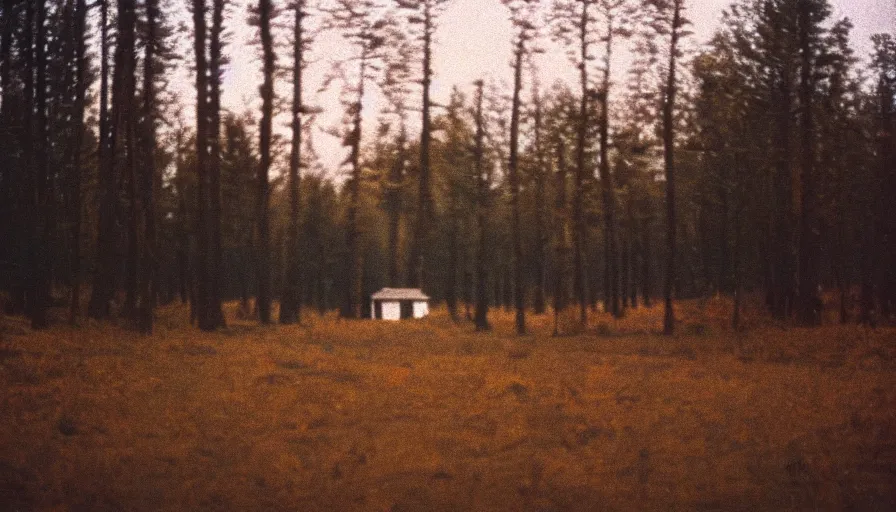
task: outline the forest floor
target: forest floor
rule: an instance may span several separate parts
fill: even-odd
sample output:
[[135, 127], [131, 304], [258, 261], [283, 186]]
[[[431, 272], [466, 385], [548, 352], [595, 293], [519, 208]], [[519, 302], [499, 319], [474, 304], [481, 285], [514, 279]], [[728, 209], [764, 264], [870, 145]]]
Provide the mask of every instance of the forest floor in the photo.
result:
[[746, 333], [733, 333], [724, 327], [724, 305], [711, 301], [681, 305], [681, 333], [670, 339], [656, 334], [662, 309], [639, 310], [618, 321], [600, 315], [586, 334], [552, 337], [551, 317], [529, 317], [533, 335], [513, 337], [511, 313], [496, 312], [494, 331], [477, 335], [468, 323], [454, 325], [442, 311], [427, 320], [396, 323], [339, 320], [306, 313], [304, 326], [263, 326], [232, 320], [228, 329], [208, 335], [188, 326], [185, 307], [162, 308], [155, 335], [147, 338], [118, 327], [94, 324], [32, 333], [21, 318], [0, 318], [0, 510], [779, 510], [896, 510], [896, 329], [831, 326], [813, 330], [780, 327], [748, 316]]

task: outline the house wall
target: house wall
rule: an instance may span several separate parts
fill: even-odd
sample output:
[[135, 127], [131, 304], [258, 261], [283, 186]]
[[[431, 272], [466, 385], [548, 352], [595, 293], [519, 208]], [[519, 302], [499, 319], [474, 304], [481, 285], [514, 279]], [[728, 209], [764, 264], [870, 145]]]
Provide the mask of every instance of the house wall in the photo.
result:
[[429, 314], [429, 310], [428, 303], [424, 301], [415, 301], [413, 305], [413, 318], [423, 318]]
[[400, 302], [396, 301], [381, 301], [382, 319], [385, 320], [400, 320], [401, 318]]

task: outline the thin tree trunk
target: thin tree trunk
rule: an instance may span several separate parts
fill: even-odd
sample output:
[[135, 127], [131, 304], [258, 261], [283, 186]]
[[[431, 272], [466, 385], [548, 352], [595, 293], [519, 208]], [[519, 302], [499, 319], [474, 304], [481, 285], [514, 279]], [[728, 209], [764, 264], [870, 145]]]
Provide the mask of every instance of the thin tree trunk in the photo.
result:
[[361, 288], [361, 261], [358, 244], [359, 233], [358, 226], [358, 213], [360, 198], [361, 175], [360, 148], [362, 133], [362, 118], [363, 101], [365, 90], [365, 79], [368, 63], [368, 56], [366, 48], [360, 60], [359, 79], [356, 102], [353, 108], [353, 128], [350, 136], [351, 142], [350, 162], [352, 167], [352, 174], [347, 184], [349, 199], [347, 214], [346, 243], [348, 250], [345, 301], [341, 313], [343, 318], [360, 318], [362, 305]]
[[52, 231], [53, 222], [51, 217], [53, 181], [49, 173], [48, 160], [47, 80], [46, 37], [46, 0], [38, 0], [36, 4], [36, 20], [34, 52], [35, 81], [34, 104], [36, 113], [33, 117], [34, 134], [33, 149], [34, 208], [33, 212], [32, 255], [30, 259], [33, 268], [30, 286], [30, 296], [31, 304], [29, 309], [32, 329], [42, 329], [48, 327], [47, 311], [49, 307], [51, 288], [50, 273], [51, 267], [49, 237]]
[[584, 199], [584, 183], [586, 172], [586, 149], [588, 122], [588, 97], [589, 83], [587, 69], [589, 59], [588, 46], [588, 2], [581, 2], [582, 7], [579, 30], [580, 62], [580, 88], [581, 95], [577, 131], [576, 168], [573, 207], [573, 227], [574, 275], [573, 282], [574, 292], [579, 303], [580, 315], [580, 322], [583, 327], [587, 327], [587, 304], [586, 283], [584, 273], [583, 248], [585, 232], [583, 205]]
[[547, 248], [548, 244], [545, 225], [546, 191], [545, 174], [547, 166], [545, 162], [546, 154], [550, 150], [543, 147], [543, 115], [540, 95], [537, 83], [533, 86], [534, 94], [533, 101], [535, 109], [534, 118], [534, 146], [536, 151], [535, 186], [535, 240], [536, 244], [535, 269], [535, 282], [533, 310], [536, 315], [541, 315], [545, 313], [546, 305], [545, 293], [546, 283], [546, 270]]
[[142, 271], [143, 279], [138, 323], [141, 331], [146, 334], [152, 334], [156, 291], [157, 291], [156, 272], [157, 268], [156, 225], [154, 194], [156, 169], [155, 160], [156, 139], [155, 112], [156, 93], [155, 88], [155, 57], [158, 40], [157, 26], [158, 10], [157, 0], [146, 0], [146, 36], [144, 66], [143, 117], [144, 126], [143, 151], [144, 166], [142, 179], [143, 193], [144, 242], [142, 260]]
[[562, 139], [558, 136], [557, 147], [557, 168], [555, 190], [556, 195], [555, 206], [557, 219], [555, 269], [554, 298], [554, 323], [553, 336], [560, 335], [559, 316], [567, 307], [566, 270], [568, 246], [567, 244], [568, 232], [567, 183], [566, 149]]
[[820, 323], [822, 303], [817, 291], [818, 283], [817, 270], [819, 250], [815, 214], [815, 160], [813, 98], [813, 58], [810, 31], [810, 4], [805, 0], [799, 2], [799, 34], [801, 61], [800, 95], [801, 121], [801, 197], [799, 283], [800, 311], [800, 320], [803, 325], [814, 326]]
[[269, 198], [269, 186], [268, 175], [271, 163], [271, 147], [274, 88], [275, 59], [271, 29], [271, 21], [272, 9], [271, 0], [259, 0], [260, 35], [263, 55], [263, 69], [264, 81], [261, 89], [262, 103], [262, 116], [260, 130], [260, 163], [258, 171], [257, 214], [257, 274], [258, 283], [257, 306], [260, 321], [265, 324], [271, 323], [270, 268]]
[[455, 323], [458, 319], [457, 296], [457, 272], [459, 261], [459, 227], [458, 222], [459, 210], [457, 191], [452, 188], [448, 193], [449, 194], [448, 245], [448, 265], [445, 276], [445, 296], [446, 306], [450, 316]]
[[604, 70], [602, 88], [600, 96], [602, 106], [599, 122], [600, 154], [599, 171], [602, 189], [602, 196], [604, 209], [605, 273], [604, 293], [605, 309], [616, 317], [620, 317], [621, 313], [619, 295], [620, 289], [618, 238], [615, 214], [616, 207], [615, 188], [610, 170], [609, 159], [609, 96], [614, 29], [612, 16], [608, 20], [608, 29], [605, 41]]
[[220, 177], [221, 173], [221, 144], [220, 140], [221, 120], [221, 79], [223, 18], [224, 0], [213, 0], [212, 11], [212, 26], [210, 32], [209, 73], [210, 71], [208, 128], [209, 146], [210, 151], [208, 171], [209, 179], [209, 234], [211, 238], [209, 297], [209, 306], [210, 322], [216, 327], [226, 327], [222, 303], [223, 252], [221, 236], [221, 220], [222, 214]]
[[484, 143], [485, 133], [483, 117], [483, 81], [478, 81], [476, 85], [476, 128], [474, 158], [474, 162], [477, 179], [476, 210], [478, 232], [479, 236], [476, 258], [476, 291], [475, 324], [477, 331], [486, 331], [490, 329], [488, 318], [488, 282], [487, 265], [488, 243], [487, 219], [490, 188], [490, 173], [484, 165]]
[[93, 285], [88, 306], [88, 316], [100, 320], [108, 317], [110, 313], [109, 307], [115, 288], [115, 195], [116, 187], [111, 148], [113, 141], [110, 135], [109, 102], [109, 12], [108, 0], [100, 0], [100, 94], [99, 173], [101, 191], [99, 211], [99, 224], [97, 229], [96, 266], [93, 276]]
[[[15, 266], [22, 260], [15, 250], [15, 240], [21, 240], [19, 233], [22, 227], [21, 214], [17, 206], [16, 191], [21, 180], [21, 169], [14, 164], [15, 160], [11, 154], [18, 135], [12, 127], [11, 105], [15, 100], [11, 85], [12, 81], [13, 29], [18, 23], [17, 2], [13, 0], [3, 0], [2, 17], [2, 36], [0, 36], [0, 86], [2, 97], [0, 108], [0, 165], [3, 169], [0, 173], [0, 219], [0, 260], [7, 260]], [[6, 272], [0, 279], [0, 286], [8, 287], [14, 296], [17, 284], [16, 274], [20, 274], [18, 269], [14, 272]], [[9, 312], [14, 312], [17, 305], [14, 297], [6, 307]]]
[[70, 207], [71, 237], [72, 252], [71, 257], [71, 272], [72, 282], [69, 321], [71, 325], [75, 325], [80, 309], [81, 279], [81, 232], [82, 220], [81, 213], [82, 153], [84, 134], [84, 116], [86, 103], [87, 83], [87, 68], [89, 64], [86, 53], [86, 30], [87, 6], [85, 0], [76, 0], [76, 26], [73, 36], [76, 46], [76, 93], [74, 111], [73, 127], [75, 131], [73, 138], [71, 180], [70, 184], [72, 199]]
[[651, 217], [649, 216], [643, 219], [642, 232], [642, 259], [641, 280], [642, 302], [646, 308], [652, 307], [652, 296], [653, 292], [651, 278], [651, 266], [652, 262], [651, 243]]
[[666, 83], [663, 107], [663, 128], [664, 160], [666, 176], [667, 251], [666, 258], [666, 272], [664, 290], [665, 311], [664, 316], [664, 334], [673, 335], [675, 321], [673, 305], [673, 294], [675, 275], [675, 257], [676, 235], [675, 201], [674, 118], [675, 98], [677, 90], [676, 73], [679, 33], [681, 21], [681, 0], [673, 0], [673, 11], [668, 73]]
[[638, 258], [642, 257], [643, 251], [639, 237], [639, 223], [634, 212], [634, 197], [630, 196], [627, 205], [627, 212], [629, 228], [629, 243], [631, 248], [630, 259], [627, 269], [631, 279], [628, 289], [623, 292], [630, 295], [630, 305], [633, 310], [638, 307], [638, 298], [639, 271]]
[[513, 252], [511, 260], [513, 268], [514, 296], [516, 313], [515, 318], [516, 331], [518, 335], [526, 334], [525, 309], [525, 285], [523, 277], [523, 258], [521, 234], [519, 168], [518, 156], [520, 113], [520, 95], [522, 87], [522, 72], [523, 58], [525, 54], [524, 40], [521, 34], [515, 53], [514, 80], [510, 131], [509, 178], [511, 193], [512, 223], [511, 227], [512, 247]]
[[433, 23], [430, 2], [423, 2], [423, 74], [421, 83], [423, 91], [422, 106], [422, 122], [420, 144], [419, 192], [418, 197], [415, 237], [411, 259], [411, 266], [412, 270], [409, 277], [410, 284], [414, 287], [426, 287], [425, 264], [428, 242], [432, 195], [430, 181], [431, 108], [430, 91], [432, 79], [431, 59], [432, 55], [432, 39]]
[[389, 284], [393, 287], [399, 287], [401, 283], [399, 275], [399, 242], [401, 218], [401, 185], [403, 180], [406, 157], [406, 127], [403, 120], [397, 143], [396, 158], [390, 170], [388, 195], [389, 233]]
[[293, 96], [291, 128], [292, 132], [288, 187], [289, 191], [290, 208], [289, 231], [287, 239], [287, 271], [283, 291], [280, 313], [280, 323], [291, 324], [300, 322], [300, 315], [302, 299], [302, 279], [300, 248], [301, 239], [300, 224], [301, 207], [300, 202], [300, 178], [302, 131], [302, 82], [304, 38], [303, 28], [304, 12], [304, 1], [296, 1], [294, 8], [295, 17], [293, 31]]
[[194, 36], [194, 46], [196, 65], [196, 90], [197, 96], [196, 113], [196, 160], [197, 178], [196, 255], [193, 267], [195, 274], [195, 305], [194, 310], [199, 328], [205, 331], [211, 331], [216, 328], [210, 309], [210, 294], [211, 270], [209, 262], [210, 237], [208, 215], [208, 92], [206, 44], [205, 0], [193, 0]]
[[742, 278], [741, 273], [742, 232], [741, 221], [743, 208], [739, 207], [735, 213], [734, 224], [735, 235], [733, 260], [733, 289], [734, 295], [732, 319], [732, 330], [739, 331], [741, 327]]

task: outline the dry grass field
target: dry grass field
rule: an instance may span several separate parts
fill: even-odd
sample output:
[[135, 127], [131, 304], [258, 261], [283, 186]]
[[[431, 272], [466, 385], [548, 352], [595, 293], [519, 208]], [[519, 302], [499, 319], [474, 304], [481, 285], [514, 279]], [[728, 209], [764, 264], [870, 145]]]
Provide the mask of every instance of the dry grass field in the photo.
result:
[[680, 335], [670, 339], [655, 334], [662, 310], [640, 310], [619, 321], [599, 316], [587, 333], [552, 338], [550, 318], [530, 318], [533, 334], [519, 339], [512, 335], [512, 314], [497, 312], [494, 332], [477, 335], [469, 324], [453, 325], [442, 311], [427, 320], [398, 323], [348, 322], [308, 315], [302, 327], [261, 326], [234, 320], [226, 331], [206, 335], [188, 326], [185, 308], [161, 309], [156, 335], [146, 338], [119, 327], [92, 325], [31, 333], [18, 318], [0, 319], [0, 510], [842, 510], [896, 510], [896, 329], [829, 326], [814, 330], [779, 327], [748, 315], [746, 333], [733, 333], [724, 328], [726, 304], [710, 301], [683, 305]]

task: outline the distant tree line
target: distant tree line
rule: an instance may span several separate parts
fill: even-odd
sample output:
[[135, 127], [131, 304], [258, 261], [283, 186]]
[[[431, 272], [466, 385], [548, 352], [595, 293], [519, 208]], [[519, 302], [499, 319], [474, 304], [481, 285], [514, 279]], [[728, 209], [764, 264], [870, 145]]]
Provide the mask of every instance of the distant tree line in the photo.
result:
[[[510, 85], [487, 78], [455, 86], [446, 105], [431, 99], [438, 22], [451, 0], [259, 0], [243, 13], [227, 0], [190, 0], [190, 26], [179, 26], [181, 6], [167, 0], [1, 0], [0, 5], [0, 285], [6, 314], [27, 314], [34, 328], [46, 328], [63, 309], [69, 321], [118, 319], [146, 333], [152, 332], [155, 307], [177, 301], [190, 304], [191, 317], [203, 331], [225, 327], [224, 301], [239, 300], [239, 315], [270, 323], [278, 303], [280, 323], [300, 323], [305, 308], [355, 318], [369, 315], [366, 298], [382, 286], [420, 286], [459, 320], [488, 330], [490, 306], [515, 310], [517, 333], [526, 333], [527, 315], [553, 312], [558, 333], [565, 313], [583, 326], [598, 308], [618, 317], [662, 298], [667, 335], [675, 330], [674, 300], [718, 294], [733, 296], [732, 324], [739, 328], [744, 295], [761, 293], [771, 316], [810, 327], [822, 323], [825, 291], [836, 291], [839, 321], [874, 324], [896, 315], [896, 77], [896, 36], [877, 34], [866, 66], [850, 49], [851, 21], [833, 18], [828, 0], [735, 0], [712, 39], [700, 48], [691, 40], [685, 0], [502, 0], [513, 28]], [[257, 31], [260, 111], [232, 112], [222, 108], [222, 78], [229, 65], [229, 23], [243, 15]], [[315, 150], [319, 92], [339, 85], [343, 124], [323, 130], [344, 142], [343, 169], [324, 169]], [[321, 91], [309, 91], [303, 78], [322, 32], [341, 34], [352, 53], [329, 68]], [[536, 62], [549, 43], [565, 49], [578, 81], [543, 85]], [[194, 83], [189, 113], [170, 85], [186, 72]], [[613, 69], [614, 56], [627, 46], [635, 56], [629, 70]], [[365, 99], [376, 90], [385, 107], [365, 113]], [[275, 119], [287, 112], [289, 138], [280, 138]]]

